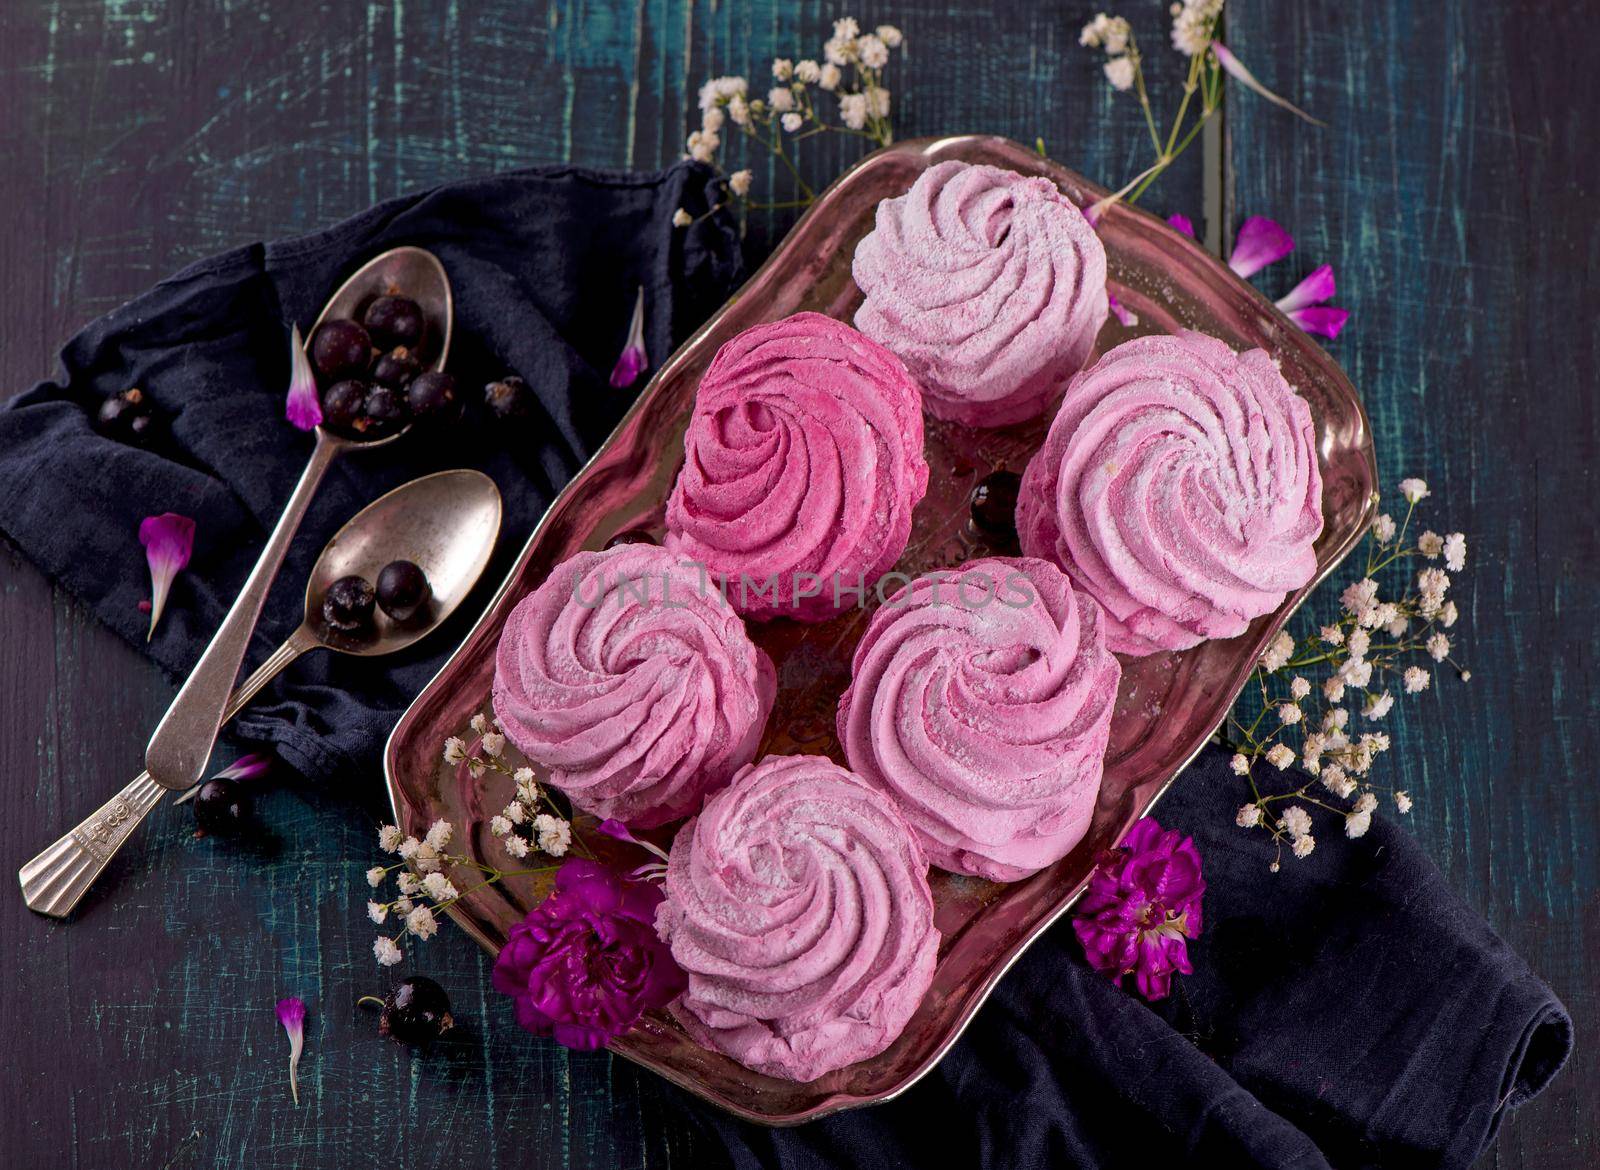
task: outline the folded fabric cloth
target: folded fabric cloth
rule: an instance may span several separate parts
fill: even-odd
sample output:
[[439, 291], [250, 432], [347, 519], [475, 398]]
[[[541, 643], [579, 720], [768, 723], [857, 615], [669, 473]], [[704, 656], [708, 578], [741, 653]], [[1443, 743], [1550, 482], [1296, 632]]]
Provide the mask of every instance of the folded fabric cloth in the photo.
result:
[[[655, 366], [734, 289], [741, 271], [735, 232], [720, 216], [673, 230], [673, 211], [706, 209], [709, 171], [686, 163], [654, 176], [618, 176], [568, 168], [510, 173], [394, 200], [321, 234], [238, 250], [195, 265], [87, 328], [63, 349], [61, 373], [0, 410], [0, 525], [31, 559], [175, 675], [190, 667], [236, 594], [303, 465], [311, 441], [283, 422], [288, 322], [309, 323], [342, 277], [375, 252], [407, 242], [434, 249], [454, 279], [458, 330], [450, 364], [468, 390], [512, 370], [529, 380], [542, 409], [519, 435], [474, 419], [449, 436], [350, 455], [330, 474], [270, 597], [246, 667], [256, 663], [300, 621], [303, 582], [324, 541], [356, 510], [401, 481], [448, 466], [476, 466], [494, 475], [506, 498], [506, 527], [481, 591], [446, 628], [405, 654], [367, 661], [320, 653], [298, 664], [230, 728], [242, 740], [274, 744], [291, 766], [315, 778], [374, 765], [383, 736], [473, 622], [551, 498], [610, 431], [634, 396], [606, 385], [640, 285], [646, 289], [648, 354]], [[1058, 925], [1025, 954], [939, 1068], [899, 1100], [781, 1132], [745, 1125], [694, 1101], [691, 1106], [735, 1164], [754, 1166], [1090, 1166], [1466, 1167], [1509, 1111], [1543, 1089], [1571, 1048], [1571, 1021], [1547, 988], [1447, 887], [1406, 831], [1379, 820], [1363, 840], [1331, 842], [1269, 878], [1266, 836], [1232, 827], [1239, 794], [1221, 753], [1206, 752], [1163, 800], [1157, 819], [1194, 836], [1205, 859], [1205, 935], [1190, 946], [1195, 974], [1177, 979], [1171, 999], [1150, 1006], [1088, 969], [1068, 923]], [[180, 511], [199, 522], [194, 560], [178, 578], [155, 638], [146, 646], [148, 576], [136, 532], [144, 515]], [[99, 437], [89, 425], [101, 399], [138, 384], [171, 424], [149, 450]]]
[[1234, 827], [1239, 791], [1225, 752], [1209, 747], [1153, 810], [1160, 823], [1193, 836], [1204, 861], [1206, 932], [1189, 946], [1194, 974], [1175, 978], [1171, 998], [1150, 1005], [1088, 968], [1069, 921], [1057, 924], [1018, 961], [951, 1051], [926, 1078], [896, 1100], [782, 1131], [749, 1125], [695, 1101], [694, 1113], [740, 1168], [953, 1166], [1130, 1168], [1209, 1166], [1293, 1168], [1468, 1167], [1488, 1144], [1507, 1113], [1541, 1091], [1562, 1066], [1572, 1046], [1572, 1022], [1555, 996], [1449, 887], [1406, 829], [1380, 816], [1363, 839], [1329, 841], [1304, 860], [1286, 859], [1277, 875], [1266, 871], [1276, 852], [1267, 834]]
[[[640, 389], [613, 390], [606, 379], [624, 344], [638, 289], [645, 288], [647, 352], [656, 366], [725, 299], [743, 272], [735, 229], [720, 215], [680, 229], [670, 223], [679, 206], [698, 215], [708, 207], [709, 168], [681, 163], [656, 175], [608, 174], [568, 167], [512, 172], [391, 200], [324, 232], [276, 243], [252, 245], [197, 263], [84, 329], [62, 350], [60, 372], [0, 410], [0, 526], [27, 556], [176, 677], [190, 669], [240, 589], [306, 460], [312, 440], [284, 421], [291, 321], [306, 331], [342, 278], [379, 251], [406, 243], [426, 247], [440, 257], [453, 283], [456, 329], [449, 363], [469, 399], [479, 401], [484, 383], [513, 371], [528, 380], [541, 408], [518, 431], [491, 424], [481, 409], [437, 440], [411, 436], [386, 448], [344, 456], [327, 477], [273, 588], [245, 663], [253, 669], [300, 621], [308, 571], [326, 540], [359, 509], [402, 481], [447, 467], [477, 467], [496, 479], [506, 503], [500, 542], [479, 589], [449, 624], [407, 652], [370, 661], [321, 652], [301, 660], [229, 727], [233, 739], [274, 746], [290, 766], [315, 779], [374, 764], [381, 744], [403, 710], [470, 628], [554, 495], [608, 435]], [[172, 510], [197, 521], [194, 559], [177, 579], [154, 638], [146, 645], [149, 575], [137, 534], [141, 518]], [[167, 420], [166, 433], [144, 450], [101, 436], [91, 426], [103, 398], [140, 386]]]

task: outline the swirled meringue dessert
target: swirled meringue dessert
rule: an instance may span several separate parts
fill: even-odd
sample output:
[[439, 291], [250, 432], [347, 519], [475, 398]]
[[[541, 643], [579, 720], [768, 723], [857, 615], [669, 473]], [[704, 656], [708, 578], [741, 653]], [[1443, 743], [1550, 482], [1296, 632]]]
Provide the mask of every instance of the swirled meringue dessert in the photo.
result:
[[775, 697], [775, 673], [770, 659], [750, 641], [741, 621], [703, 572], [663, 547], [629, 543], [601, 552], [581, 552], [565, 561], [511, 612], [497, 647], [492, 706], [506, 736], [584, 811], [645, 828], [695, 813], [707, 792], [720, 786], [753, 758]]
[[914, 507], [926, 490], [928, 470], [924, 457], [920, 393], [898, 358], [851, 327], [820, 314], [805, 312], [742, 332], [720, 348], [699, 387], [685, 442], [687, 459], [668, 502], [666, 547], [705, 565], [724, 584], [727, 597], [741, 614], [759, 620], [783, 616], [809, 621], [826, 620], [859, 601], [859, 592], [893, 566], [907, 544]]
[[656, 926], [689, 980], [672, 1011], [696, 1041], [766, 1075], [802, 1082], [877, 1054], [889, 1046], [905, 1027], [933, 978], [938, 943], [925, 859], [910, 829], [886, 795], [829, 760], [814, 756], [767, 757], [744, 770], [677, 834], [671, 849]]
[[1321, 487], [1312, 414], [1264, 350], [1237, 353], [1217, 339], [1186, 331], [1177, 335], [1139, 337], [1116, 347], [1071, 382], [1044, 443], [1025, 469], [1016, 513], [1023, 553], [1056, 561], [1107, 611], [1107, 642], [1112, 651], [1137, 655], [1188, 648], [1206, 639], [1234, 637], [1315, 575], [1317, 563], [1313, 545], [1322, 528]]
[[1065, 857], [1088, 831], [1099, 789], [1121, 666], [1105, 645], [1103, 611], [1053, 564], [1033, 558], [984, 558], [919, 578], [877, 609], [854, 654], [852, 681], [839, 703], [838, 731], [852, 770], [892, 795], [933, 865], [956, 872], [1011, 882]]
[[924, 404], [932, 414], [971, 426], [998, 427], [1034, 417], [1089, 357], [1108, 312], [1105, 250], [1089, 221], [1051, 181], [991, 166], [947, 161], [924, 170], [907, 194], [879, 203], [874, 230], [859, 243], [853, 259], [853, 277], [866, 298], [854, 317], [856, 327], [900, 356], [923, 391]]

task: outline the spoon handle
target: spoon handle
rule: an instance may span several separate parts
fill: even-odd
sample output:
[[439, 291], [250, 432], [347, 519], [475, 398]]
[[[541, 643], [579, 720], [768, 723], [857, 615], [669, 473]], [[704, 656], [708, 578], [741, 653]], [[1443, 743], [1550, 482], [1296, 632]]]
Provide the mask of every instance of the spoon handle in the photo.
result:
[[[19, 869], [18, 876], [27, 907], [50, 917], [64, 918], [71, 912], [145, 817], [155, 808], [167, 790], [145, 771], [79, 824]], [[308, 626], [301, 626], [233, 692], [223, 713], [223, 722], [237, 714], [263, 687], [305, 651], [319, 644]]]
[[171, 789], [189, 788], [200, 779], [224, 719], [225, 708], [267, 595], [296, 532], [325, 473], [340, 450], [340, 444], [318, 428], [315, 448], [297, 485], [240, 594], [150, 739], [146, 753], [146, 770], [157, 783]]

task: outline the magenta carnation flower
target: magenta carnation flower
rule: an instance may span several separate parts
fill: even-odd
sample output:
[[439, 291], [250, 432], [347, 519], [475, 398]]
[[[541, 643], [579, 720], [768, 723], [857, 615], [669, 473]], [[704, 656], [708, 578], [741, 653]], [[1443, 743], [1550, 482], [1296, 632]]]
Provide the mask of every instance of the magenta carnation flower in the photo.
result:
[[1101, 855], [1072, 923], [1093, 968], [1112, 975], [1118, 985], [1124, 975], [1134, 974], [1140, 994], [1152, 1001], [1168, 996], [1172, 973], [1192, 973], [1186, 942], [1201, 933], [1203, 882], [1200, 856], [1191, 838], [1164, 829], [1154, 820], [1146, 817], [1135, 824], [1121, 845]]
[[645, 1011], [663, 1007], [684, 989], [687, 980], [654, 928], [655, 909], [664, 898], [659, 886], [629, 879], [614, 870], [586, 858], [571, 858], [558, 870], [553, 893], [512, 929], [507, 943], [497, 958], [491, 979], [495, 989], [514, 998], [518, 1025], [538, 1036], [552, 1038], [569, 1048], [593, 1050], [631, 1029]]

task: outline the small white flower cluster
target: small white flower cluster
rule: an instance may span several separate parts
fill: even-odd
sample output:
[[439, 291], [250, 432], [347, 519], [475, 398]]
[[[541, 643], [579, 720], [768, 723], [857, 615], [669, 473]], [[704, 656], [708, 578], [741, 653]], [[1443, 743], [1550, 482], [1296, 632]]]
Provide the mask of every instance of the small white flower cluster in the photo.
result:
[[404, 928], [394, 936], [380, 935], [375, 939], [373, 949], [376, 960], [387, 967], [398, 963], [403, 955], [399, 942], [407, 933], [424, 941], [438, 932], [436, 911], [454, 902], [461, 894], [443, 870], [443, 866], [466, 861], [445, 852], [455, 831], [449, 821], [435, 820], [423, 837], [405, 836], [397, 825], [390, 824], [380, 827], [378, 841], [381, 851], [401, 857], [400, 863], [369, 868], [365, 875], [368, 886], [376, 891], [391, 873], [395, 875], [398, 895], [389, 901], [368, 900], [365, 908], [372, 923], [383, 925], [392, 915]]
[[1185, 56], [1192, 58], [1205, 53], [1214, 37], [1215, 27], [1223, 8], [1223, 0], [1183, 0], [1172, 4], [1169, 10], [1172, 17], [1171, 41], [1174, 48]]
[[1102, 11], [1085, 25], [1080, 33], [1079, 44], [1085, 47], [1104, 50], [1107, 56], [1104, 71], [1109, 83], [1118, 91], [1126, 91], [1134, 86], [1140, 64], [1140, 59], [1129, 21], [1120, 17], [1110, 17]]
[[[1391, 748], [1390, 736], [1379, 732], [1354, 733], [1350, 728], [1352, 707], [1369, 723], [1387, 718], [1399, 694], [1414, 695], [1429, 689], [1434, 675], [1425, 665], [1403, 661], [1408, 656], [1424, 656], [1433, 663], [1449, 662], [1453, 643], [1445, 632], [1459, 617], [1456, 605], [1445, 596], [1452, 582], [1443, 569], [1429, 566], [1417, 573], [1414, 587], [1395, 600], [1384, 600], [1377, 574], [1414, 556], [1433, 561], [1443, 557], [1452, 573], [1465, 569], [1466, 536], [1423, 533], [1412, 547], [1404, 543], [1415, 506], [1431, 495], [1424, 480], [1405, 479], [1400, 487], [1409, 508], [1401, 522], [1384, 513], [1374, 521], [1365, 575], [1342, 589], [1338, 620], [1322, 627], [1298, 655], [1294, 638], [1285, 631], [1275, 636], [1261, 656], [1257, 692], [1245, 705], [1256, 707], [1252, 719], [1236, 712], [1229, 721], [1240, 746], [1230, 762], [1233, 773], [1251, 780], [1253, 799], [1238, 810], [1235, 822], [1242, 828], [1264, 827], [1299, 858], [1315, 849], [1309, 809], [1293, 803], [1274, 818], [1271, 810], [1280, 802], [1298, 800], [1342, 814], [1348, 838], [1366, 835], [1379, 802], [1368, 777], [1378, 757]], [[1290, 791], [1263, 793], [1256, 783], [1256, 762], [1283, 773], [1295, 762], [1314, 779]], [[1408, 813], [1413, 803], [1409, 793], [1395, 791], [1392, 796], [1397, 812]], [[1312, 793], [1318, 784], [1335, 800], [1354, 802], [1344, 809]], [[1303, 672], [1315, 667], [1328, 671], [1318, 687]], [[1298, 752], [1285, 740], [1292, 730], [1303, 738]], [[1292, 671], [1285, 685], [1273, 676]], [[1392, 689], [1377, 680], [1393, 678]], [[1464, 681], [1471, 673], [1456, 668]]]
[[[903, 32], [893, 25], [881, 25], [866, 34], [854, 18], [835, 20], [831, 35], [823, 46], [822, 60], [778, 58], [771, 62], [772, 87], [762, 96], [751, 96], [749, 79], [739, 75], [713, 78], [699, 89], [700, 127], [686, 139], [686, 157], [714, 166], [729, 123], [747, 139], [767, 150], [791, 172], [802, 197], [791, 206], [807, 206], [815, 194], [800, 176], [784, 145], [784, 134], [795, 140], [830, 131], [856, 134], [882, 147], [892, 142], [890, 91], [882, 83], [882, 72], [889, 62], [890, 51], [904, 46]], [[726, 176], [730, 199], [747, 201], [753, 184], [753, 172], [745, 167]], [[818, 92], [831, 94], [837, 99], [839, 124], [831, 124], [817, 108]], [[684, 228], [696, 218], [680, 207], [673, 216], [673, 225]], [[711, 210], [718, 210], [729, 201], [725, 200]]]
[[491, 833], [502, 840], [506, 852], [513, 858], [522, 859], [535, 849], [555, 857], [565, 856], [572, 842], [571, 825], [566, 819], [552, 812], [539, 812], [539, 805], [546, 799], [531, 768], [524, 767], [515, 771], [513, 778], [516, 786], [514, 798], [490, 822]]

